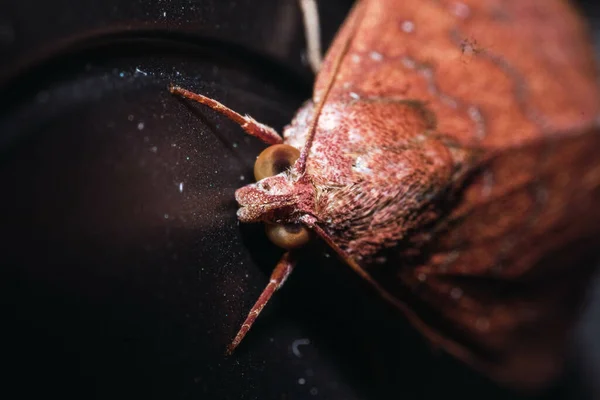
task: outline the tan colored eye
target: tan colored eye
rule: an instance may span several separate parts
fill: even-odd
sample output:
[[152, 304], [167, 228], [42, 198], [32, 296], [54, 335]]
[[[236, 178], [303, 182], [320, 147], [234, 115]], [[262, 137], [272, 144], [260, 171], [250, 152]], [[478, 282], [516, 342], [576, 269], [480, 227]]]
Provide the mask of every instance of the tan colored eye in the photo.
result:
[[282, 144], [277, 144], [267, 147], [258, 157], [254, 166], [254, 175], [256, 180], [259, 181], [264, 178], [276, 175], [291, 167], [300, 156], [300, 151], [290, 145]]
[[269, 239], [276, 245], [282, 248], [289, 250], [304, 246], [310, 240], [310, 233], [308, 228], [300, 224], [272, 224], [266, 223], [266, 232]]

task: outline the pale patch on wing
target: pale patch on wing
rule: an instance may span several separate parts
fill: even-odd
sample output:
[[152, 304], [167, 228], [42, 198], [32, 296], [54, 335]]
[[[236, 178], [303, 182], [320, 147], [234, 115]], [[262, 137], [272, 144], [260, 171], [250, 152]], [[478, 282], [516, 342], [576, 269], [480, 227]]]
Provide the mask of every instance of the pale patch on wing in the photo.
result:
[[342, 118], [342, 114], [337, 107], [324, 107], [320, 117], [319, 116], [319, 121], [318, 128], [329, 131], [336, 129], [339, 125]]
[[353, 166], [354, 171], [359, 172], [357, 173], [371, 174], [372, 172], [371, 168], [369, 168], [367, 160], [365, 160], [365, 158], [361, 156], [360, 156], [356, 158], [356, 159]]
[[362, 141], [363, 137], [359, 128], [350, 128], [348, 131], [348, 140], [352, 143], [356, 143]]
[[300, 150], [303, 148], [306, 141], [311, 117], [312, 116], [313, 106], [312, 102], [307, 102], [298, 110], [294, 118], [290, 124], [284, 128], [283, 135], [284, 139], [284, 143], [288, 144]]

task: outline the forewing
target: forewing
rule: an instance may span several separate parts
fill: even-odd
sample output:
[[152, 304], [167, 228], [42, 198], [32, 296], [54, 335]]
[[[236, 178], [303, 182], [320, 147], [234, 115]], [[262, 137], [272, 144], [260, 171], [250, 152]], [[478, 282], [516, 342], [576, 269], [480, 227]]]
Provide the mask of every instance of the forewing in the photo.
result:
[[[454, 195], [440, 200], [440, 220], [415, 232], [392, 251], [385, 266], [362, 265], [396, 298], [409, 306], [408, 318], [435, 343], [498, 380], [519, 387], [535, 387], [548, 382], [561, 368], [566, 335], [578, 314], [585, 286], [592, 270], [584, 262], [593, 254], [600, 224], [600, 133], [597, 127], [600, 103], [593, 53], [585, 27], [566, 1], [548, 0], [477, 1], [363, 0], [356, 5], [333, 45], [318, 76], [313, 101], [322, 102], [326, 87], [334, 80], [326, 101], [340, 103], [378, 98], [419, 101], [436, 117], [435, 133], [465, 148], [483, 149], [487, 154], [467, 179], [449, 190]], [[335, 77], [332, 61], [338, 58], [345, 42], [350, 44]]]
[[[470, 0], [458, 2], [451, 0], [362, 0], [357, 3], [332, 45], [317, 78], [313, 99], [318, 104], [331, 79], [335, 80], [326, 101], [344, 102], [351, 99], [380, 97], [423, 101], [437, 117], [437, 131], [460, 143], [499, 148], [518, 146], [526, 141], [558, 133], [584, 129], [599, 114], [600, 98], [596, 83], [596, 68], [586, 26], [566, 0], [502, 0], [490, 1]], [[334, 63], [348, 41], [350, 45], [334, 78]]]
[[[411, 243], [400, 244], [386, 266], [368, 268], [373, 276], [410, 308], [430, 328], [446, 338], [439, 344], [456, 356], [486, 372], [496, 379], [514, 386], [529, 387], [549, 382], [562, 367], [567, 336], [582, 307], [600, 241], [600, 159], [596, 156], [600, 145], [600, 130], [590, 130], [562, 140], [523, 147], [514, 154], [503, 153], [486, 163], [466, 186], [447, 215], [427, 231], [415, 232]], [[428, 239], [418, 242], [420, 234]], [[490, 181], [490, 176], [495, 176], [498, 181]]]

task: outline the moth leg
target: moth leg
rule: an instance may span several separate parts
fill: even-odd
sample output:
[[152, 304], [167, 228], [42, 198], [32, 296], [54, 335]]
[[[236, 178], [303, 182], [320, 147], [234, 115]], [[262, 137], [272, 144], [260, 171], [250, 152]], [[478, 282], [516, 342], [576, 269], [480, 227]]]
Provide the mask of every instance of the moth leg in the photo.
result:
[[295, 260], [291, 257], [289, 252], [287, 252], [281, 258], [271, 275], [269, 282], [250, 311], [246, 319], [239, 330], [237, 334], [231, 343], [227, 348], [226, 354], [231, 355], [235, 349], [240, 343], [247, 333], [271, 297], [284, 283], [292, 271], [295, 265]]
[[305, 31], [305, 35], [307, 44], [307, 55], [310, 66], [315, 74], [319, 71], [322, 61], [322, 57], [320, 31], [318, 8], [315, 0], [299, 0], [302, 13]]
[[268, 144], [278, 144], [283, 142], [283, 140], [279, 134], [272, 128], [266, 125], [260, 123], [247, 115], [243, 116], [217, 101], [202, 95], [194, 93], [178, 86], [170, 85], [169, 90], [171, 93], [196, 102], [203, 104], [220, 113], [240, 125], [243, 130], [248, 134], [257, 138]]

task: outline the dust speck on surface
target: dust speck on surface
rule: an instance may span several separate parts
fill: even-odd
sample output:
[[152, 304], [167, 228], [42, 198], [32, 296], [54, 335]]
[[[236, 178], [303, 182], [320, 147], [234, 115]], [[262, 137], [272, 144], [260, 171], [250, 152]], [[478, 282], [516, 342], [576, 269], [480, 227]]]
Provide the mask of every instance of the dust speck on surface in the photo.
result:
[[296, 339], [292, 344], [292, 353], [297, 357], [302, 357], [302, 355], [299, 349], [299, 346], [305, 345], [309, 345], [311, 341], [307, 338]]

